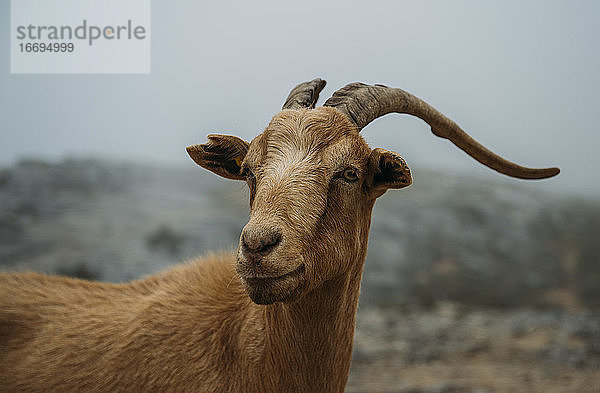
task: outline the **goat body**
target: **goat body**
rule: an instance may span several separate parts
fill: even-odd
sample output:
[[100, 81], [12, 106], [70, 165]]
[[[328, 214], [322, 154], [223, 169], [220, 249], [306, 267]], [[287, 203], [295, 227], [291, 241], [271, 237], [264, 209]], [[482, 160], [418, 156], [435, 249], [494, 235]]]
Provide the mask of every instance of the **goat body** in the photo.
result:
[[251, 302], [234, 270], [235, 256], [221, 253], [178, 266], [161, 274], [125, 284], [110, 284], [32, 273], [0, 274], [0, 390], [10, 392], [122, 392], [149, 391], [206, 392], [324, 392], [343, 391], [349, 368], [356, 302], [346, 305], [334, 283], [295, 305], [277, 304], [262, 307]]

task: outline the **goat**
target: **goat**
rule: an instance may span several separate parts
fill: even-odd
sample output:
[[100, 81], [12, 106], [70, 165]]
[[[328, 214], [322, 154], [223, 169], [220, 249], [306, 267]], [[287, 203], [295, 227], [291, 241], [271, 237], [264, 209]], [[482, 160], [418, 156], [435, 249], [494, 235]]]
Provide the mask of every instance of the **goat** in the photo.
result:
[[404, 91], [379, 85], [350, 84], [334, 93], [321, 107], [314, 108], [325, 82], [319, 78], [296, 86], [266, 129], [249, 143], [232, 135], [209, 135], [207, 143], [186, 148], [195, 163], [225, 178], [246, 181], [250, 191], [250, 217], [242, 232], [235, 254], [213, 254], [144, 279], [122, 284], [97, 283], [76, 279], [30, 273], [0, 275], [0, 387], [4, 392], [131, 392], [135, 391], [176, 392], [343, 392], [350, 368], [355, 321], [372, 209], [376, 199], [390, 189], [400, 189], [412, 184], [411, 172], [401, 155], [381, 148], [371, 149], [358, 132], [373, 120], [390, 112], [413, 114], [428, 123], [435, 135], [448, 139], [479, 162], [508, 176], [529, 179], [547, 178], [558, 174], [559, 168], [534, 169], [522, 167], [497, 156], [468, 136], [458, 125], [420, 99]]

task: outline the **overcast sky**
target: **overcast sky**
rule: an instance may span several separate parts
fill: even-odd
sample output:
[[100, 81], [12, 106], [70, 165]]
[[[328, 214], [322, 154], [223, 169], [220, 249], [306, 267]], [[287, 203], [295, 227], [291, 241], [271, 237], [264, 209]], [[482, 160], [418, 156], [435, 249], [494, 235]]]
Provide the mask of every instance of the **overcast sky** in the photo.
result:
[[[184, 151], [186, 145], [203, 142], [207, 133], [232, 133], [250, 140], [266, 126], [295, 84], [319, 76], [329, 81], [319, 103], [348, 82], [359, 81], [403, 88], [424, 99], [453, 119], [484, 145], [514, 161], [529, 166], [558, 166], [563, 170], [559, 178], [530, 184], [535, 187], [594, 193], [600, 192], [600, 131], [598, 127], [600, 80], [600, 1], [335, 1], [303, 1], [294, 3], [247, 1], [152, 1], [152, 59], [150, 75], [11, 75], [9, 53], [10, 1], [0, 0], [0, 165], [8, 165], [23, 157], [37, 156], [54, 159], [72, 155], [116, 158], [155, 163], [194, 165]], [[370, 145], [398, 151], [412, 166], [459, 170], [499, 177], [496, 173], [479, 165], [448, 142], [433, 136], [424, 122], [404, 115], [389, 115], [374, 122], [363, 131]]]

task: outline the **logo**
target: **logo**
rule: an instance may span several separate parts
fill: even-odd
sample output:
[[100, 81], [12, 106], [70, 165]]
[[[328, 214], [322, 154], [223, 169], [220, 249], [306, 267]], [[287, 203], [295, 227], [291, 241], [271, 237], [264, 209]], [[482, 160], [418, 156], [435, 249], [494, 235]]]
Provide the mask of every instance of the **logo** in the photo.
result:
[[11, 73], [150, 73], [150, 0], [104, 0], [100, 1], [60, 0], [39, 1], [35, 0], [11, 0]]
[[146, 31], [145, 27], [140, 25], [133, 27], [131, 18], [128, 20], [126, 25], [114, 27], [110, 26], [101, 27], [93, 25], [89, 25], [85, 18], [81, 25], [74, 28], [70, 26], [35, 26], [31, 24], [27, 26], [17, 26], [17, 40], [43, 41], [46, 40], [50, 42], [58, 40], [62, 41], [69, 40], [86, 40], [90, 46], [93, 44], [94, 40], [103, 39], [109, 40], [116, 39], [136, 39], [141, 40], [146, 38]]

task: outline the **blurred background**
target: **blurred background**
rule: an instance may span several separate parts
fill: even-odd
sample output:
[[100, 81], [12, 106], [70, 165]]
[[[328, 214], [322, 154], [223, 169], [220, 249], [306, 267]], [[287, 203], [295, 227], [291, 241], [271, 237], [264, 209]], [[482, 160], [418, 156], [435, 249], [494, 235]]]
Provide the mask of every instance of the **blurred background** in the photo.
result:
[[187, 157], [184, 146], [203, 142], [213, 132], [235, 134], [249, 140], [262, 131], [295, 84], [320, 76], [328, 81], [320, 103], [348, 82], [380, 83], [405, 89], [433, 104], [490, 149], [527, 166], [559, 166], [563, 172], [556, 178], [533, 182], [508, 179], [476, 163], [450, 143], [433, 136], [424, 122], [408, 116], [388, 115], [367, 126], [363, 134], [372, 147], [385, 147], [404, 156], [414, 172], [414, 184], [405, 190], [389, 192], [376, 203], [361, 296], [353, 362], [347, 392], [600, 392], [600, 377], [600, 137], [597, 126], [600, 56], [600, 3], [592, 1], [536, 1], [308, 2], [152, 2], [152, 62], [150, 75], [14, 75], [9, 70], [9, 0], [0, 0], [0, 265], [3, 271], [34, 270], [98, 280], [119, 282], [137, 278], [211, 250], [234, 249], [247, 216], [248, 194], [243, 184], [219, 178], [198, 167]]

